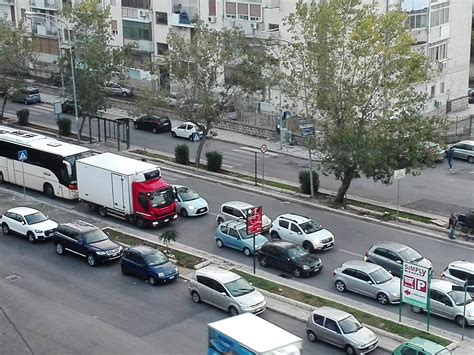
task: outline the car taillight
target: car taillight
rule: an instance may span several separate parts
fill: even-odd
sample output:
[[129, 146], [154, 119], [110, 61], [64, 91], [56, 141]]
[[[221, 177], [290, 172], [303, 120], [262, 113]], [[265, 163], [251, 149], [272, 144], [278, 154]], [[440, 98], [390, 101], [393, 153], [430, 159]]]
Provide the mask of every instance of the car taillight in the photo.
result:
[[336, 271], [334, 269], [333, 271], [333, 276], [337, 275], [336, 274]]
[[71, 190], [77, 190], [77, 188], [78, 190], [77, 185], [71, 184], [67, 186], [69, 187], [68, 188]]

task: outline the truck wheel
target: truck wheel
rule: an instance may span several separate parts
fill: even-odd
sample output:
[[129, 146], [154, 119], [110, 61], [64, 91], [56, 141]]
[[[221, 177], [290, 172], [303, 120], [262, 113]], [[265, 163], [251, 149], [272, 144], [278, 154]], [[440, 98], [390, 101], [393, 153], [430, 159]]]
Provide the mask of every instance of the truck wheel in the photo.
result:
[[139, 217], [136, 219], [136, 223], [137, 227], [142, 228], [140, 229], [145, 229], [147, 227], [147, 223], [143, 218]]
[[126, 219], [130, 224], [134, 224], [136, 223], [136, 219], [134, 215], [128, 215], [127, 214]]
[[93, 204], [95, 203], [88, 202], [87, 204], [90, 211], [95, 211], [97, 209], [97, 205]]
[[101, 206], [100, 206], [98, 210], [98, 212], [100, 216], [105, 218], [106, 216], [107, 218], [107, 211], [105, 207]]

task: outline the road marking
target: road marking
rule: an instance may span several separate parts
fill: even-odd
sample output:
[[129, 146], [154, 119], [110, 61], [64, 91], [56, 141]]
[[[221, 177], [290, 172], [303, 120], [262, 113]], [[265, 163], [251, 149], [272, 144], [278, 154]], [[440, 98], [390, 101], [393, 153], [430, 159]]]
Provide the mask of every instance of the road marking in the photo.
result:
[[349, 251], [341, 249], [335, 249], [342, 252], [347, 253], [351, 255], [357, 256], [359, 257], [363, 257], [363, 255], [351, 252], [352, 251]]
[[[244, 146], [243, 146], [238, 149], [240, 149], [252, 152], [256, 152], [260, 154], [262, 154], [259, 148], [255, 148]], [[267, 151], [265, 154], [265, 155], [270, 156], [277, 156], [280, 154], [274, 153]]]
[[222, 168], [223, 167], [227, 169], [232, 169], [235, 167], [233, 166], [225, 164], [222, 164]]

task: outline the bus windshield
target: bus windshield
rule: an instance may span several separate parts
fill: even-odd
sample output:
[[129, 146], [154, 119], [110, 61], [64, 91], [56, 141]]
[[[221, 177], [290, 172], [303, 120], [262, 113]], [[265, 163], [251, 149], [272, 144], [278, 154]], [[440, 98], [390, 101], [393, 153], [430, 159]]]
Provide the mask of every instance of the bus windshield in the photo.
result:
[[66, 157], [65, 156], [64, 161], [68, 162], [70, 164], [71, 168], [71, 173], [70, 175], [67, 171], [67, 167], [65, 165], [64, 169], [66, 169], [66, 173], [69, 179], [68, 183], [71, 184], [77, 184], [76, 164], [76, 160], [92, 156], [92, 152], [90, 151], [86, 151], [88, 152], [85, 152]]

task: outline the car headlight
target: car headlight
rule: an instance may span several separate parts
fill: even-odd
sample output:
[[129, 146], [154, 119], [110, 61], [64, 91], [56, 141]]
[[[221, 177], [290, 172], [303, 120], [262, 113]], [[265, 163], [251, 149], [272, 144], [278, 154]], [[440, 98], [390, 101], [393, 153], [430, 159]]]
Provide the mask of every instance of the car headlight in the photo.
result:
[[390, 294], [394, 297], [400, 298], [398, 297], [400, 297], [400, 293], [394, 292]]
[[240, 302], [238, 303], [240, 307], [240, 308], [244, 310], [248, 310], [250, 307], [246, 304]]
[[165, 277], [165, 274], [161, 272], [159, 274], [158, 272], [158, 277], [162, 278]]
[[106, 255], [106, 252], [104, 251], [96, 251], [97, 256], [98, 255], [102, 255], [100, 256]]
[[309, 266], [305, 265], [304, 264], [302, 268], [304, 269], [302, 270], [308, 270], [311, 268]]
[[195, 208], [195, 206], [191, 205], [188, 206], [189, 210], [194, 210]]
[[43, 233], [43, 231], [41, 230], [34, 230], [35, 233]]
[[178, 267], [175, 267], [174, 271], [177, 272], [178, 272]]
[[119, 246], [119, 251], [120, 253], [123, 249], [123, 247], [121, 246]]

